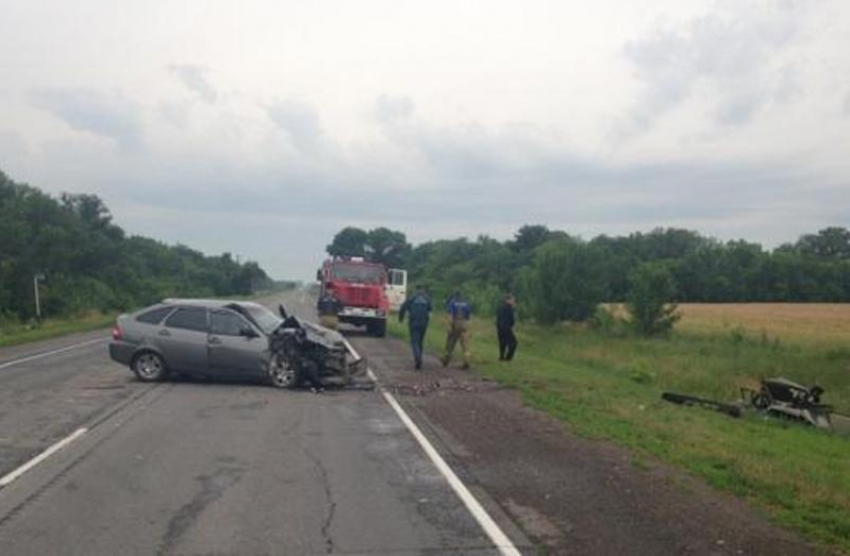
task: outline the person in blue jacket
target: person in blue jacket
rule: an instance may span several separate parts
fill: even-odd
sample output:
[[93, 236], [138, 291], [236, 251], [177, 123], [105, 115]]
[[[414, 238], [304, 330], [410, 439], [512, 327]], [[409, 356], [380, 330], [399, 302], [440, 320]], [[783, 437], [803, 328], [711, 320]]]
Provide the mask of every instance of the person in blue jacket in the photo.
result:
[[429, 322], [430, 312], [432, 308], [431, 301], [422, 285], [417, 285], [414, 294], [407, 299], [401, 306], [399, 312], [399, 321], [403, 322], [406, 314], [409, 314], [408, 323], [411, 346], [415, 367], [418, 370], [422, 368], [423, 346], [424, 339]]

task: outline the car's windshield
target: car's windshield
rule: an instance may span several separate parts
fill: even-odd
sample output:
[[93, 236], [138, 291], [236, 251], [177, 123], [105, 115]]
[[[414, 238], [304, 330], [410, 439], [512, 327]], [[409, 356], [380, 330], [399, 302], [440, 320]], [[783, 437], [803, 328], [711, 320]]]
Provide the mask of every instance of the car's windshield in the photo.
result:
[[380, 284], [385, 282], [385, 275], [383, 269], [379, 266], [338, 263], [333, 265], [332, 272], [333, 279], [349, 282], [371, 284]]
[[244, 310], [248, 313], [254, 322], [267, 334], [271, 334], [280, 324], [282, 322], [280, 318], [268, 309], [261, 306], [251, 304], [253, 305], [243, 305]]

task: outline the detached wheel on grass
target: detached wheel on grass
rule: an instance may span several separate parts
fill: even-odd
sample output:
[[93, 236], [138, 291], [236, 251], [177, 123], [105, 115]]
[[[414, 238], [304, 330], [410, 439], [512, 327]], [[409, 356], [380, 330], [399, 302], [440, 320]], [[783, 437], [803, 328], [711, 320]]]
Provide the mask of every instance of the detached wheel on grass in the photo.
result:
[[168, 372], [164, 361], [161, 356], [153, 352], [143, 352], [135, 357], [132, 364], [132, 369], [141, 382], [158, 382], [164, 380], [167, 376]]
[[299, 381], [298, 372], [296, 368], [289, 359], [276, 355], [270, 360], [269, 365], [268, 377], [270, 385], [276, 388], [287, 389], [291, 389], [296, 387]]

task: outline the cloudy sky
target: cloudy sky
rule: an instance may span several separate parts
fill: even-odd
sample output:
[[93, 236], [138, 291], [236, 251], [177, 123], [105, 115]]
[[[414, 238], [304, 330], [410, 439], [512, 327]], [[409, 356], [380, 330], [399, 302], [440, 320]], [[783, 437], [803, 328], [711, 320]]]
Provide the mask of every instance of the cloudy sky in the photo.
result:
[[211, 254], [228, 251], [257, 261], [275, 277], [310, 279], [334, 233], [346, 225], [403, 230], [412, 242], [484, 234], [506, 240], [522, 223], [540, 223], [588, 238], [667, 226], [684, 227], [721, 238], [746, 238], [773, 246], [829, 225], [850, 224], [850, 2], [844, 0], [467, 1], [463, 0], [213, 1], [2, 0], [0, 16], [0, 169], [15, 179], [47, 190], [97, 193], [108, 203], [118, 224], [129, 232], [193, 246]]

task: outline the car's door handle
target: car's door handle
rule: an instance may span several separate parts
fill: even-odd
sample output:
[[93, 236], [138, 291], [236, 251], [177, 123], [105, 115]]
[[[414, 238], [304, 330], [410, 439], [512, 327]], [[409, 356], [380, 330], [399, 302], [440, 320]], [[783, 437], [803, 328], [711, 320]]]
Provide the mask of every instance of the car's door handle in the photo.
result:
[[169, 336], [171, 335], [169, 331], [164, 329], [159, 331], [159, 335], [162, 336]]
[[221, 344], [221, 340], [218, 337], [212, 336], [208, 339], [209, 344]]

